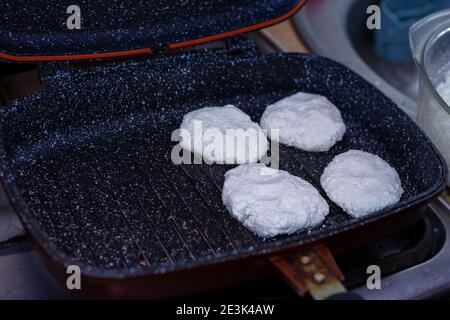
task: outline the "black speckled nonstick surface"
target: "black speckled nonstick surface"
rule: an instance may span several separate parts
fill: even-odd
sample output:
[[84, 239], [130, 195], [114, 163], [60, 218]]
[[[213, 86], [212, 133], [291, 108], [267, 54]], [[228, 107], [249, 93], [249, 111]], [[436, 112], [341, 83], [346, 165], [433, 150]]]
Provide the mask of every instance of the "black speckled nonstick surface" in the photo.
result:
[[[232, 56], [221, 52], [201, 51], [144, 60], [106, 64], [79, 71], [58, 72], [47, 79], [41, 91], [8, 106], [2, 115], [1, 129], [2, 169], [6, 186], [27, 228], [40, 242], [45, 251], [57, 262], [75, 261], [87, 269], [115, 276], [159, 272], [266, 252], [288, 245], [304, 243], [384, 217], [434, 197], [443, 187], [446, 171], [442, 158], [412, 120], [380, 92], [354, 73], [336, 62], [312, 55], [288, 54]], [[233, 166], [210, 165], [173, 165], [170, 156], [172, 148], [171, 133], [178, 128], [185, 113], [201, 107], [234, 104], [258, 121], [266, 105], [298, 91], [303, 91], [325, 95], [341, 110], [348, 130], [343, 140], [326, 153], [307, 153], [281, 145], [280, 168], [307, 179], [322, 192], [318, 181], [324, 168], [334, 156], [349, 149], [359, 149], [378, 154], [398, 170], [405, 192], [400, 203], [363, 219], [353, 219], [328, 200], [332, 212], [321, 227], [287, 236], [264, 240], [250, 233], [228, 214], [221, 201], [221, 190], [225, 172]]]
[[[134, 0], [59, 0], [55, 1], [31, 0], [1, 0], [0, 5], [0, 47], [2, 52], [18, 55], [61, 55], [105, 52], [145, 48], [157, 49], [171, 44], [214, 35], [276, 19], [296, 8], [301, 0]], [[71, 16], [66, 12], [68, 7], [75, 4], [80, 8], [81, 22], [81, 30], [67, 29], [66, 20]]]

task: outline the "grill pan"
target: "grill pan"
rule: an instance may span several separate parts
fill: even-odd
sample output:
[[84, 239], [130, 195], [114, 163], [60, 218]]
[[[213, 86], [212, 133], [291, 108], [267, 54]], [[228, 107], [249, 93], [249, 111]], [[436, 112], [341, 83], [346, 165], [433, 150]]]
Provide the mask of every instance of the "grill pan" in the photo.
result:
[[[378, 90], [344, 66], [322, 57], [304, 54], [276, 54], [264, 55], [251, 51], [235, 54], [214, 50], [205, 50], [110, 63], [73, 71], [59, 71], [46, 77], [41, 91], [10, 104], [1, 114], [0, 148], [3, 182], [26, 229], [51, 271], [65, 284], [65, 268], [71, 264], [81, 265], [83, 290], [74, 293], [84, 297], [165, 297], [207, 290], [218, 283], [232, 282], [238, 273], [251, 279], [252, 266], [284, 252], [299, 250], [334, 237], [401, 217], [405, 224], [409, 217], [402, 214], [426, 204], [441, 193], [445, 186], [446, 168], [440, 155], [429, 140], [411, 119]], [[229, 215], [221, 201], [221, 190], [225, 172], [234, 166], [208, 165], [173, 165], [170, 152], [177, 142], [171, 141], [171, 133], [180, 126], [183, 114], [205, 106], [235, 104], [258, 122], [265, 106], [298, 91], [324, 95], [340, 109], [348, 130], [343, 140], [326, 153], [309, 153], [280, 145], [280, 168], [311, 182], [329, 202], [330, 214], [322, 225], [311, 230], [264, 240], [252, 234]], [[377, 154], [391, 164], [399, 173], [405, 192], [399, 203], [361, 219], [351, 218], [329, 200], [320, 187], [319, 178], [325, 167], [335, 156], [350, 149], [359, 149]]]

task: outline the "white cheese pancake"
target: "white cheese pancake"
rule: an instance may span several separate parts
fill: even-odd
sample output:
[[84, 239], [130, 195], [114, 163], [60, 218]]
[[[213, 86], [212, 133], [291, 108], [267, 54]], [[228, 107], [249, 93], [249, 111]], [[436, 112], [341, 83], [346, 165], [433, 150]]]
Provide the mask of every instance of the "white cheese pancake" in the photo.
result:
[[332, 161], [325, 169], [321, 178], [321, 186], [326, 192], [329, 198], [351, 216], [356, 218], [364, 216], [395, 204], [400, 201], [403, 191], [400, 178], [396, 170], [385, 161], [378, 156], [367, 152], [356, 150], [350, 150], [335, 157]]
[[267, 130], [268, 134], [271, 139], [277, 139], [277, 137], [270, 135], [272, 129], [279, 129], [279, 142], [305, 151], [314, 152], [323, 152], [327, 151], [339, 141], [342, 139], [346, 131], [346, 127], [339, 110], [326, 97], [307, 93], [300, 92], [291, 96], [281, 100], [267, 107], [261, 119], [260, 123], [262, 128]]
[[180, 144], [182, 148], [195, 154], [202, 155], [206, 163], [228, 164], [236, 164], [253, 163], [257, 162], [267, 153], [268, 147], [268, 143], [266, 135], [257, 123], [251, 121], [251, 118], [241, 110], [232, 105], [228, 105], [221, 107], [207, 107], [193, 111], [185, 115], [182, 122], [180, 130], [181, 141]]
[[246, 164], [228, 171], [225, 175], [225, 181], [222, 194], [222, 199], [229, 212], [246, 227], [256, 234], [262, 237], [271, 237], [283, 234], [290, 234], [300, 230], [316, 226], [322, 223], [329, 212], [328, 204], [314, 187], [308, 182], [285, 171], [269, 168], [261, 164]]

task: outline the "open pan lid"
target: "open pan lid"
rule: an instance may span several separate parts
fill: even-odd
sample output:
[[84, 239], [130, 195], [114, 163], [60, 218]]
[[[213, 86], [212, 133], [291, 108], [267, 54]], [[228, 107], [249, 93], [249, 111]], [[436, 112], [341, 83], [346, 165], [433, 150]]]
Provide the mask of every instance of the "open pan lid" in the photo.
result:
[[[0, 28], [0, 58], [16, 61], [43, 61], [93, 59], [143, 54], [166, 48], [178, 48], [215, 40], [259, 29], [278, 23], [290, 17], [305, 4], [307, 0], [95, 0], [78, 0], [75, 8], [72, 1], [66, 0], [51, 1], [37, 0], [3, 0], [0, 6], [1, 23]], [[80, 29], [68, 29], [77, 26], [78, 20]], [[79, 13], [79, 20], [74, 16]]]

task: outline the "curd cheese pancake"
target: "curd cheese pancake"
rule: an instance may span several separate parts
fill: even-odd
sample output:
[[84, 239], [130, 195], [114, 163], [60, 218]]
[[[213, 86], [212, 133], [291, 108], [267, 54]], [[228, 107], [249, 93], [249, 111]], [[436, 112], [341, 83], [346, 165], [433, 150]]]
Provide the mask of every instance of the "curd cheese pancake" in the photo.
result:
[[[260, 123], [263, 129], [267, 129], [269, 137], [277, 140], [281, 143], [306, 151], [313, 152], [323, 152], [327, 151], [339, 141], [342, 139], [346, 131], [346, 127], [339, 110], [326, 97], [307, 93], [300, 92], [291, 96], [281, 100], [267, 107], [261, 119]], [[271, 135], [274, 129], [279, 129], [279, 137]]]
[[299, 230], [313, 227], [321, 224], [329, 212], [328, 204], [314, 187], [308, 182], [285, 171], [269, 168], [261, 164], [246, 164], [228, 171], [225, 175], [225, 181], [222, 194], [222, 201], [232, 215], [251, 231], [262, 237], [272, 237], [283, 234], [291, 234]]
[[233, 105], [227, 105], [220, 107], [207, 107], [193, 111], [185, 115], [180, 128], [181, 144], [181, 148], [198, 155], [202, 155], [206, 163], [228, 164], [233, 164], [256, 163], [267, 153], [268, 147], [267, 137], [259, 125], [251, 120], [249, 116]]
[[400, 178], [396, 170], [385, 161], [378, 156], [367, 152], [356, 150], [350, 150], [335, 157], [332, 161], [325, 169], [321, 178], [321, 184], [330, 199], [353, 217], [358, 218], [385, 208], [395, 204], [400, 201], [403, 191]]

